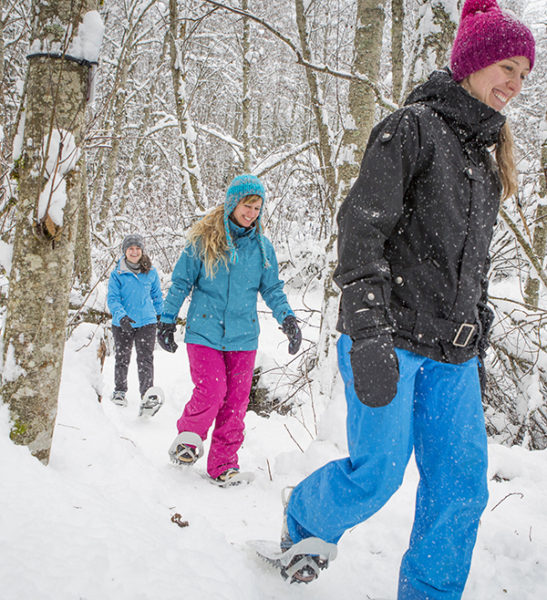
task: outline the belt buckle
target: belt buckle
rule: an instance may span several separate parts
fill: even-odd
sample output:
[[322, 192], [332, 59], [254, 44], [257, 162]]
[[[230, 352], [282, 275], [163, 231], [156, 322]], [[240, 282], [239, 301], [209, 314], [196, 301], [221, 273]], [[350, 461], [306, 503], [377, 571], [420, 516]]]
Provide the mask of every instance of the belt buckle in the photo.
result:
[[[475, 332], [476, 325], [469, 323], [462, 323], [459, 327], [457, 332], [452, 340], [452, 344], [457, 347], [464, 347], [468, 345], [471, 339]], [[462, 343], [460, 339], [461, 336], [466, 336]]]

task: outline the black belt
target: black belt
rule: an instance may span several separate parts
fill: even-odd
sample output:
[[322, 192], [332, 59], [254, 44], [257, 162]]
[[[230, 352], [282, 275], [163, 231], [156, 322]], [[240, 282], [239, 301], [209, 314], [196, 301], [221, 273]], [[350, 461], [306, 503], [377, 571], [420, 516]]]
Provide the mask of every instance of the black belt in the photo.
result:
[[438, 339], [450, 343], [456, 347], [464, 348], [477, 343], [480, 337], [481, 327], [480, 321], [472, 322], [456, 322], [451, 320], [439, 318], [424, 312], [419, 312], [409, 309], [399, 307], [391, 311], [397, 326], [404, 330], [409, 331], [418, 339], [425, 337], [427, 340], [434, 341]]

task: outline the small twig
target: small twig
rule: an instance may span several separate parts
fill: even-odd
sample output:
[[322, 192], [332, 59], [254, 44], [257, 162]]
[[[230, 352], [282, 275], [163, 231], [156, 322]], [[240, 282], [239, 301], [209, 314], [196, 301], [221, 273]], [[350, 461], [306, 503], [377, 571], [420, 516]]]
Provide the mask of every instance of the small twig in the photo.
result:
[[120, 436], [120, 439], [122, 439], [126, 440], [130, 442], [136, 447], [136, 444], [131, 439], [124, 436]]
[[290, 431], [287, 425], [285, 423], [284, 426], [288, 433], [291, 438], [297, 446], [301, 451], [303, 454], [304, 452], [304, 451], [300, 445], [298, 443]]
[[270, 464], [268, 459], [266, 459], [268, 470], [270, 481], [273, 481], [272, 473], [271, 471]]
[[60, 426], [74, 429], [79, 430], [80, 430], [80, 428], [75, 426], [63, 424], [64, 423], [56, 423], [57, 426]]
[[521, 497], [522, 500], [524, 498], [524, 494], [523, 494], [519, 492], [513, 492], [508, 494], [495, 505], [491, 510], [491, 512], [493, 511], [503, 502], [509, 497], [513, 495], [517, 495]]

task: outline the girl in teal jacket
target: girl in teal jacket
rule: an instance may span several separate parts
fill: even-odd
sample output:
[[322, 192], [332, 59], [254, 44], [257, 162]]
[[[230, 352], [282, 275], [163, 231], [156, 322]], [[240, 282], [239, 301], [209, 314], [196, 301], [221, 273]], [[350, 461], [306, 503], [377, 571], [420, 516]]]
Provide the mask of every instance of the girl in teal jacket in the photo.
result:
[[208, 459], [208, 474], [219, 485], [234, 485], [238, 480], [239, 469], [237, 452], [243, 440], [244, 418], [249, 398], [259, 334], [257, 299], [259, 292], [290, 341], [289, 352], [294, 355], [300, 347], [301, 335], [296, 319], [283, 290], [283, 282], [279, 279], [277, 259], [271, 242], [262, 234], [260, 220], [265, 194], [263, 184], [254, 175], [242, 175], [234, 179], [227, 190], [226, 201], [194, 225], [189, 234], [189, 242], [173, 270], [172, 283], [166, 298], [158, 331], [158, 340], [161, 347], [173, 353], [177, 348], [174, 337], [176, 319], [183, 302], [191, 294], [185, 336], [194, 391], [177, 424], [179, 434], [169, 450], [173, 463], [185, 465], [194, 463], [202, 452], [202, 441], [206, 439], [209, 428], [215, 423]]

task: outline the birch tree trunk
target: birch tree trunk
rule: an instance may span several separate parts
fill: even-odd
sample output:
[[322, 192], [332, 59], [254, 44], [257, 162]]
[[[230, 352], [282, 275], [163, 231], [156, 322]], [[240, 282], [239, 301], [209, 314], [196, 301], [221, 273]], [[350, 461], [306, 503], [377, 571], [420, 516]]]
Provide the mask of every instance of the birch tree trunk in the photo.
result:
[[[55, 0], [45, 3], [36, 0], [34, 4], [35, 25], [31, 40], [42, 48], [42, 54], [29, 59], [26, 102], [26, 118], [19, 172], [19, 193], [16, 228], [3, 347], [3, 376], [1, 389], [3, 401], [9, 404], [11, 423], [10, 437], [16, 443], [28, 446], [32, 454], [44, 463], [48, 462], [57, 409], [57, 400], [61, 375], [70, 287], [74, 261], [74, 246], [80, 197], [82, 171], [78, 166], [65, 172], [66, 202], [63, 211], [62, 225], [47, 231], [36, 217], [36, 206], [47, 182], [43, 145], [52, 141], [54, 131], [63, 131], [73, 137], [76, 148], [82, 145], [88, 89], [89, 66], [64, 57], [85, 13], [96, 8], [96, 0], [81, 0], [76, 9], [73, 0]], [[51, 53], [56, 50], [60, 57], [54, 58]], [[63, 146], [59, 144], [59, 155]]]
[[176, 113], [183, 142], [182, 152], [184, 192], [188, 197], [191, 204], [197, 206], [200, 210], [204, 210], [204, 191], [197, 156], [197, 152], [195, 143], [196, 135], [189, 113], [186, 92], [186, 88], [183, 70], [182, 52], [180, 48], [180, 44], [185, 35], [186, 23], [182, 24], [180, 32], [178, 26], [178, 13], [177, 0], [169, 0], [169, 13], [170, 17], [169, 30], [170, 66], [174, 92]]

